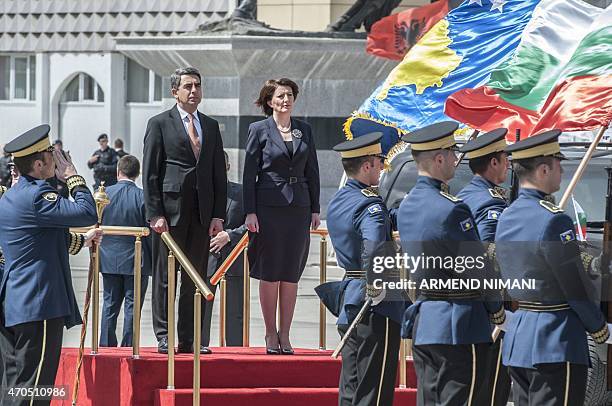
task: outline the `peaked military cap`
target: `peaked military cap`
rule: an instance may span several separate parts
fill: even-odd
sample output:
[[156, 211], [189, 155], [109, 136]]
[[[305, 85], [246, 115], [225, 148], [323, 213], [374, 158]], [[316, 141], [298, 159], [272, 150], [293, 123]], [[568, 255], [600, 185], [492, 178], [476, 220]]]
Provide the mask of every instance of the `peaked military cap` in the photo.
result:
[[565, 159], [565, 157], [560, 151], [560, 146], [558, 141], [561, 131], [557, 129], [553, 129], [532, 136], [528, 138], [515, 143], [506, 148], [506, 152], [512, 154], [513, 160], [517, 160], [543, 156], [552, 156], [561, 159]]
[[44, 151], [53, 151], [48, 135], [50, 130], [50, 125], [44, 124], [36, 127], [22, 134], [6, 144], [4, 148], [5, 152], [10, 153], [16, 158], [25, 156]]
[[342, 158], [354, 158], [366, 156], [377, 156], [384, 157], [380, 141], [382, 137], [382, 133], [378, 132], [374, 132], [343, 142], [333, 147], [334, 151], [340, 152]]
[[506, 142], [505, 137], [508, 131], [504, 128], [499, 128], [476, 137], [476, 139], [469, 141], [460, 148], [460, 152], [465, 153], [468, 159], [473, 159], [497, 152], [504, 151], [508, 146]]
[[401, 140], [411, 144], [411, 149], [417, 151], [428, 151], [448, 148], [456, 145], [453, 133], [458, 129], [458, 123], [451, 121], [446, 121], [424, 127], [401, 137]]

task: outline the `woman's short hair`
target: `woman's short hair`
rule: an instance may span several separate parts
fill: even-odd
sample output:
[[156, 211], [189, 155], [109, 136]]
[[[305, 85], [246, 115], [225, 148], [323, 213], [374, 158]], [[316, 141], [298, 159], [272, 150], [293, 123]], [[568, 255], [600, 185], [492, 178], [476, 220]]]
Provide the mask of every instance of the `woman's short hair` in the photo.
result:
[[267, 104], [272, 98], [277, 88], [281, 86], [286, 86], [292, 89], [294, 100], [296, 99], [299, 92], [298, 85], [293, 81], [287, 78], [281, 78], [279, 79], [275, 79], [267, 80], [261, 90], [258, 98], [255, 102], [256, 105], [262, 109], [263, 113], [267, 116], [271, 116], [273, 112], [272, 108]]

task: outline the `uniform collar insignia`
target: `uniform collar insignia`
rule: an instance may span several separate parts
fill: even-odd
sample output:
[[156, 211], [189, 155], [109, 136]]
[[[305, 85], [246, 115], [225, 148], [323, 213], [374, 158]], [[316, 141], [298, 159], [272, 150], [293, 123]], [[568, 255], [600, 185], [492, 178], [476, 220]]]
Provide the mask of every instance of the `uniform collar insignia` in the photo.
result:
[[378, 187], [369, 187], [361, 189], [361, 192], [364, 196], [369, 197], [375, 197], [379, 196], [378, 189]]
[[553, 213], [562, 213], [563, 211], [563, 209], [546, 200], [539, 200], [539, 203], [540, 205], [548, 210]]
[[504, 190], [504, 189], [499, 187], [495, 187], [493, 188], [489, 188], [488, 190], [490, 194], [493, 198], [497, 198], [500, 199], [505, 200], [504, 195], [499, 192]]
[[448, 194], [450, 189], [449, 188], [448, 184], [444, 183], [441, 183], [440, 188], [441, 191]]
[[459, 202], [463, 201], [462, 200], [448, 193], [441, 190], [440, 193], [443, 196], [449, 200], [456, 203]]

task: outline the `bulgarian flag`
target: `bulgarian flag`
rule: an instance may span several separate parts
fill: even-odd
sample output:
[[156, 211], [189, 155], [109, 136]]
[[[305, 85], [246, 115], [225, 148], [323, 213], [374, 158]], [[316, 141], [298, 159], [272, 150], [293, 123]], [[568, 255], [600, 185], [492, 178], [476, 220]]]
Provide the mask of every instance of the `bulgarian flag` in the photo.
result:
[[522, 134], [529, 135], [556, 128], [566, 131], [588, 130], [609, 124], [612, 118], [612, 5], [605, 9], [592, 6], [581, 0], [543, 0], [535, 9], [522, 35], [520, 43], [513, 55], [492, 71], [486, 83], [479, 87], [462, 89], [449, 96], [445, 104], [445, 114], [480, 131], [489, 131], [499, 127], [508, 128], [511, 142], [516, 129], [520, 129]]
[[573, 193], [571, 196], [575, 214], [576, 220], [574, 224], [576, 228], [576, 232], [579, 241], [586, 241], [587, 231], [587, 218], [586, 213], [584, 210], [574, 198]]

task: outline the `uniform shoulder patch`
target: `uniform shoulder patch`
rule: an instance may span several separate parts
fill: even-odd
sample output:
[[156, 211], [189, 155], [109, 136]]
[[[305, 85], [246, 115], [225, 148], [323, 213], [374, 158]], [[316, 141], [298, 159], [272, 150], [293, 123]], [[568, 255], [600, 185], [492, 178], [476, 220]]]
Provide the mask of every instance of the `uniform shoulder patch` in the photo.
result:
[[472, 220], [473, 219], [468, 218], [460, 222], [460, 226], [462, 230], [464, 232], [472, 230], [474, 227]]
[[543, 207], [547, 209], [549, 211], [556, 214], [557, 213], [562, 213], [564, 210], [561, 208], [546, 200], [539, 200], [539, 204]]
[[500, 199], [505, 200], [504, 196], [501, 194], [500, 190], [499, 190], [495, 188], [489, 188], [488, 190], [491, 197]]
[[382, 208], [380, 204], [376, 204], [369, 206], [367, 209], [370, 214], [375, 214], [381, 212], [382, 212]]
[[487, 219], [490, 220], [498, 220], [500, 215], [501, 215], [501, 212], [497, 210], [488, 210], [487, 213]]
[[5, 186], [1, 185], [0, 186], [0, 198], [7, 190], [7, 188]]
[[46, 192], [48, 193], [44, 193], [42, 197], [46, 200], [50, 202], [54, 202], [57, 201], [58, 197], [58, 194], [54, 192]]
[[574, 240], [576, 239], [574, 231], [570, 229], [564, 232], [559, 235], [561, 240], [564, 244]]
[[457, 198], [457, 197], [443, 191], [440, 191], [440, 194], [447, 199], [455, 203], [463, 201], [461, 199]]
[[378, 188], [374, 187], [369, 187], [367, 188], [361, 189], [361, 192], [364, 196], [369, 197], [379, 197]]

